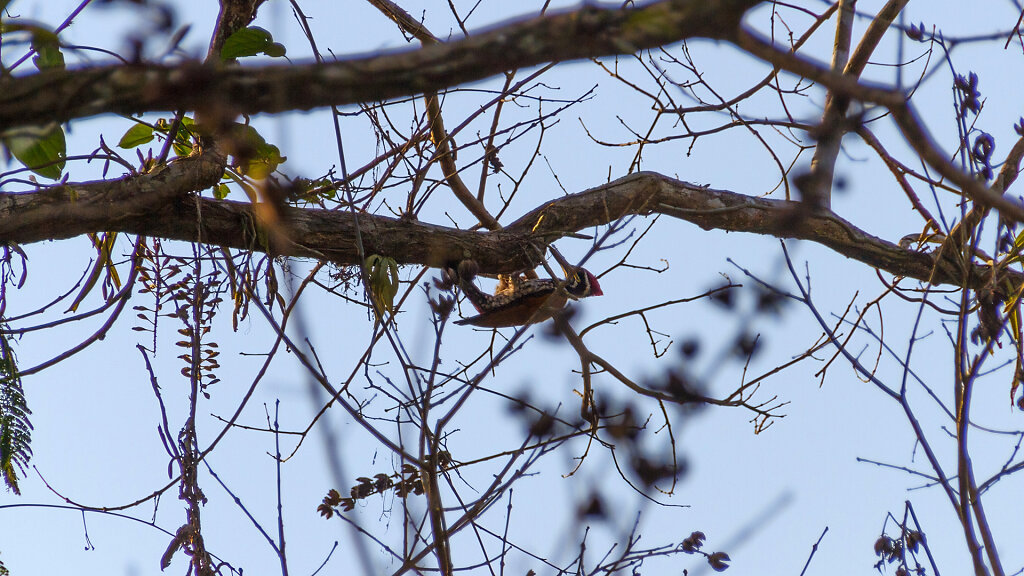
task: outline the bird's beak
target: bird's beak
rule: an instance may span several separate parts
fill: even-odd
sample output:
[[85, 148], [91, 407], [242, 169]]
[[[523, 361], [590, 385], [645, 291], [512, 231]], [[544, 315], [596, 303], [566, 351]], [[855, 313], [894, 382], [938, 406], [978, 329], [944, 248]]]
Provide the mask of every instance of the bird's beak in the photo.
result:
[[575, 267], [565, 260], [563, 256], [556, 250], [553, 249], [549, 251], [551, 254], [559, 264], [563, 270], [564, 273], [568, 276]]

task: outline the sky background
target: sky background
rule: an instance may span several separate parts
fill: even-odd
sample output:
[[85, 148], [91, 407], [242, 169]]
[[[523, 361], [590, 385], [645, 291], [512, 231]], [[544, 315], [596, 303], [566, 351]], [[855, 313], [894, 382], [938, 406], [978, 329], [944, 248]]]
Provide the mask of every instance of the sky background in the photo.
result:
[[[726, 550], [733, 559], [728, 574], [799, 574], [817, 538], [829, 528], [807, 573], [872, 573], [872, 547], [889, 511], [901, 518], [905, 501], [911, 499], [943, 574], [964, 573], [971, 568], [953, 511], [939, 490], [908, 474], [857, 461], [862, 458], [930, 471], [898, 406], [838, 361], [822, 385], [816, 374], [823, 362], [808, 362], [771, 377], [759, 395], [789, 402], [775, 426], [755, 436], [747, 411], [720, 408], [672, 416], [678, 450], [689, 469], [665, 507], [648, 504], [624, 485], [606, 451], [593, 452], [573, 478], [564, 479], [586, 447], [582, 440], [545, 461], [515, 489], [510, 527], [518, 544], [562, 565], [576, 554], [581, 528], [568, 513], [595, 489], [614, 496], [612, 522], [594, 525], [588, 550], [598, 558], [639, 519], [644, 546], [678, 542], [695, 529], [708, 534], [707, 550]], [[32, 413], [34, 466], [61, 495], [90, 506], [117, 506], [140, 499], [169, 482], [167, 460], [156, 431], [159, 414], [128, 313], [102, 342], [23, 383]], [[822, 332], [806, 309], [791, 303], [781, 317], [753, 315], [753, 292], [739, 291], [739, 314], [700, 300], [652, 317], [652, 326], [674, 342], [667, 356], [657, 361], [637, 318], [588, 335], [590, 347], [640, 382], [680, 363], [678, 348], [686, 339], [700, 340], [700, 356], [688, 366], [719, 396], [734, 389], [743, 368], [724, 353], [743, 329], [761, 332], [763, 349], [748, 371], [756, 375], [804, 351]], [[0, 491], [0, 557], [14, 575], [65, 574], [154, 574], [170, 536], [155, 528], [123, 518], [12, 504], [62, 504], [33, 472], [22, 484], [22, 497]], [[777, 239], [702, 229], [663, 217], [639, 247], [634, 264], [670, 267], [662, 274], [621, 268], [600, 279], [606, 296], [581, 303], [578, 325], [672, 298], [695, 296], [725, 280], [751, 285], [737, 265], [792, 290]], [[624, 124], [643, 126], [652, 113], [642, 106], [623, 105], [629, 95], [593, 63], [564, 64], [544, 76], [545, 98], [575, 98], [601, 82], [597, 96], [572, 109], [545, 136], [544, 156], [502, 221], [510, 222], [547, 198], [586, 189], [627, 174], [633, 149], [596, 146], [583, 131], [611, 141], [631, 140]], [[291, 574], [312, 574], [339, 542], [324, 573], [348, 573], [354, 564], [348, 527], [319, 518], [315, 507], [334, 482], [326, 470], [321, 436], [312, 433], [282, 470]], [[774, 189], [778, 174], [769, 156], [748, 137], [729, 132], [697, 141], [677, 141], [648, 149], [642, 167], [702, 185], [758, 196]], [[921, 229], [902, 194], [868, 148], [850, 136], [836, 172], [847, 184], [834, 198], [834, 211], [869, 232], [894, 242]], [[569, 346], [538, 337], [485, 384], [573, 415], [578, 408], [578, 361]], [[272, 345], [269, 329], [255, 311], [231, 333], [229, 309], [219, 315], [222, 380], [201, 407], [200, 445], [206, 445], [224, 426], [209, 414], [228, 418], [259, 368], [259, 356]], [[273, 436], [236, 430], [227, 435], [208, 464], [266, 527], [275, 527]], [[1005, 154], [1020, 107], [1021, 47], [1004, 51], [987, 44], [955, 50], [960, 73], [978, 72], [987, 99], [981, 125], [997, 139], [996, 158]], [[406, 46], [395, 26], [366, 3], [303, 2], [321, 50], [345, 55]], [[276, 556], [215, 481], [205, 477], [204, 528], [209, 548], [252, 575], [278, 571]], [[839, 314], [853, 298], [860, 308], [883, 291], [874, 270], [809, 243], [787, 243], [802, 274], [805, 261], [819, 310]], [[299, 309], [331, 379], [343, 379], [370, 338], [363, 310], [312, 294]], [[314, 178], [338, 163], [328, 114], [321, 112], [254, 117], [253, 124], [288, 157], [284, 172]], [[28, 286], [7, 305], [11, 316], [40, 307], [75, 284], [92, 252], [87, 238], [29, 245]], [[517, 445], [523, 428], [494, 396], [477, 395], [463, 413], [447, 448], [461, 462]], [[290, 356], [280, 356], [240, 418], [242, 425], [266, 426], [265, 408], [279, 399], [281, 428], [302, 431], [312, 416], [304, 374]], [[925, 22], [958, 37], [1011, 29], [1020, 10], [1009, 2], [985, 2], [978, 8], [951, 1], [910, 3], [905, 22]], [[151, 24], [142, 10], [97, 6], [87, 8], [61, 37], [64, 42], [124, 52], [129, 34], [146, 34]], [[709, 83], [731, 97], [769, 70], [725, 44], [698, 40], [688, 47]], [[1023, 568], [1020, 485], [1011, 478], [988, 493], [989, 515], [1009, 574]], [[340, 440], [347, 479], [392, 471], [396, 463], [356, 425], [335, 410], [327, 421]], [[933, 317], [914, 355], [915, 371], [949, 402], [952, 357], [946, 335]], [[949, 151], [955, 142], [950, 75], [942, 68], [914, 97], [934, 136]], [[103, 317], [25, 336], [15, 345], [21, 367], [33, 366], [93, 333]], [[185, 413], [187, 382], [180, 377], [174, 329], [168, 322], [155, 365], [174, 430]], [[413, 359], [430, 360], [433, 343], [424, 296], [416, 291], [399, 320], [399, 330]], [[309, 51], [287, 4], [270, 0], [255, 23], [271, 31], [295, 62], [306, 58]], [[192, 56], [204, 55], [217, 10], [213, 1], [175, 2], [178, 23], [192, 26], [181, 47]], [[69, 154], [84, 154], [96, 148], [99, 135], [113, 143], [132, 123], [108, 116], [73, 122], [69, 130]], [[999, 429], [1022, 429], [1019, 412], [1010, 411], [1005, 376], [978, 391], [974, 411]], [[401, 541], [400, 504], [390, 497], [374, 497], [357, 506], [358, 523]], [[883, 304], [885, 339], [903, 353], [918, 306], [889, 297]], [[474, 358], [490, 345], [489, 334], [451, 325], [445, 336], [445, 365]], [[342, 124], [350, 170], [379, 154], [361, 118], [345, 118]], [[1017, 438], [978, 436], [974, 458], [981, 478], [1003, 465]], [[8, 11], [56, 27], [77, 3], [18, 0]], [[949, 470], [955, 442], [940, 436], [943, 422], [918, 386], [911, 392]], [[453, 30], [444, 1], [402, 4], [440, 36]], [[529, 12], [513, 3], [483, 3], [468, 22], [471, 31]], [[172, 533], [184, 520], [183, 508], [172, 488], [161, 500], [155, 523]], [[700, 573], [705, 563], [697, 557], [678, 556], [642, 570], [663, 574]], [[799, 119], [819, 116], [823, 93], [814, 89], [792, 109]], [[535, 140], [530, 135], [501, 155], [506, 167], [521, 167]], [[446, 99], [444, 113], [454, 118], [480, 100], [474, 93], [460, 93]], [[628, 390], [612, 380], [597, 380], [597, 395], [629, 400]], [[616, 249], [596, 255], [587, 268], [603, 273], [623, 256]], [[72, 181], [99, 178], [100, 165], [69, 164]], [[807, 53], [830, 59], [831, 22]], [[464, 470], [466, 485], [482, 489], [493, 469]], [[567, 240], [557, 246], [571, 259], [582, 257], [589, 243]], [[895, 37], [888, 37], [872, 61], [895, 62]], [[883, 355], [878, 372], [891, 380], [902, 375], [894, 360]], [[867, 77], [891, 83], [893, 67], [869, 66]], [[850, 349], [874, 361], [869, 339], [857, 338]], [[543, 566], [514, 555], [509, 574]], [[503, 500], [487, 519], [492, 530], [504, 525]], [[381, 574], [397, 567], [384, 553], [372, 552]], [[126, 512], [145, 521], [153, 519], [153, 503]], [[881, 123], [876, 133], [900, 152], [892, 129]], [[479, 560], [477, 546], [463, 539], [464, 561]], [[646, 439], [649, 447], [669, 446], [663, 432]], [[168, 573], [184, 573], [185, 557], [178, 554]], [[426, 213], [422, 219], [447, 226], [444, 213]], [[469, 220], [463, 208], [447, 204], [457, 222]], [[861, 1], [858, 10], [874, 14], [882, 3]], [[9, 65], [18, 48], [4, 47], [4, 62]], [[907, 68], [907, 77], [921, 73], [921, 62]], [[289, 453], [295, 442], [284, 436], [281, 450]], [[861, 18], [855, 29], [855, 42], [868, 22]], [[486, 119], [463, 138], [487, 129]], [[493, 79], [473, 87], [500, 88]], [[301, 274], [311, 263], [292, 262]], [[95, 293], [83, 308], [100, 305]], [[817, 12], [826, 4], [807, 2]]]

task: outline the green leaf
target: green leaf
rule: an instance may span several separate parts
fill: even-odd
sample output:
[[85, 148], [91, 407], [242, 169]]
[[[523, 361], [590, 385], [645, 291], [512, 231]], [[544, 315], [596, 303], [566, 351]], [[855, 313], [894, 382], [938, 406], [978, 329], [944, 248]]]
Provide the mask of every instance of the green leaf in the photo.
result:
[[[195, 122], [190, 116], [183, 116], [179, 125], [177, 136], [178, 139], [188, 140], [191, 136]], [[158, 131], [167, 134], [173, 125], [173, 119], [168, 119], [162, 118], [157, 120], [155, 126]]]
[[279, 148], [274, 145], [267, 144], [257, 150], [257, 155], [249, 161], [245, 168], [243, 173], [255, 179], [262, 179], [267, 177], [276, 170], [278, 166], [286, 160], [286, 157], [281, 157]]
[[172, 146], [176, 154], [180, 157], [186, 157], [192, 154], [194, 148], [191, 144], [187, 144], [176, 141]]
[[285, 46], [276, 42], [272, 42], [264, 51], [268, 56], [273, 57], [284, 57], [286, 54], [286, 50]]
[[298, 200], [310, 203], [316, 203], [323, 199], [333, 199], [336, 195], [336, 187], [333, 183], [330, 178], [322, 177], [314, 180], [303, 178], [298, 178], [291, 181], [295, 191], [293, 196]]
[[[0, 35], [12, 32], [26, 32], [30, 37], [31, 48], [35, 53], [33, 60], [34, 65], [40, 70], [52, 68], [63, 69], [65, 64], [63, 55], [60, 50], [60, 44], [57, 34], [51, 30], [36, 24], [17, 22], [8, 22], [0, 24]], [[0, 12], [6, 8], [7, 2], [0, 2]]]
[[145, 124], [135, 124], [124, 134], [118, 143], [118, 147], [125, 149], [131, 149], [147, 143], [154, 139], [154, 128]]
[[397, 294], [399, 287], [398, 265], [395, 259], [374, 254], [366, 258], [364, 266], [376, 313], [379, 320], [385, 311], [394, 314], [394, 299]]
[[56, 69], [64, 69], [65, 65], [64, 57], [60, 50], [60, 44], [56, 34], [48, 30], [36, 26], [32, 30], [32, 48], [37, 52], [33, 58], [33, 62], [37, 69], [42, 70], [53, 68]]
[[101, 278], [103, 271], [107, 272], [107, 281], [112, 283], [119, 287], [120, 281], [113, 263], [111, 252], [117, 236], [117, 232], [108, 232], [99, 237], [90, 235], [97, 250], [97, 259], [91, 272], [82, 289], [71, 305], [67, 312], [75, 312], [86, 297], [93, 289]]
[[221, 200], [225, 199], [228, 195], [230, 190], [228, 184], [222, 183], [214, 187], [213, 192], [215, 198]]
[[240, 149], [246, 147], [255, 149], [267, 145], [266, 141], [258, 131], [250, 125], [236, 123], [233, 127], [230, 135], [235, 141], [236, 148]]
[[[176, 151], [178, 145], [184, 146], [187, 151], [184, 155], [192, 151], [192, 143], [194, 132], [194, 120], [187, 116], [183, 116], [179, 125], [175, 138]], [[174, 121], [162, 118], [156, 121], [155, 130], [164, 134], [169, 134]]]
[[228, 60], [261, 54], [266, 54], [272, 57], [283, 57], [286, 52], [285, 46], [274, 42], [270, 32], [260, 27], [252, 26], [236, 31], [225, 41], [221, 51], [221, 60]]
[[267, 143], [263, 137], [251, 125], [236, 124], [231, 134], [233, 142], [233, 164], [240, 174], [248, 176], [254, 179], [262, 179], [268, 176], [288, 159], [281, 156], [279, 147]]
[[[152, 126], [139, 123], [131, 127], [120, 139], [118, 146], [125, 149], [131, 149], [153, 141], [157, 132], [168, 134], [173, 123], [165, 119], [160, 119]], [[194, 120], [188, 117], [183, 117], [179, 127], [173, 147], [175, 153], [179, 156], [188, 156], [193, 152], [192, 136], [192, 128]]]
[[9, 130], [3, 134], [3, 142], [13, 156], [28, 168], [40, 176], [54, 180], [60, 179], [65, 166], [66, 144], [64, 132], [60, 125], [56, 123], [51, 123], [45, 126], [31, 126]]

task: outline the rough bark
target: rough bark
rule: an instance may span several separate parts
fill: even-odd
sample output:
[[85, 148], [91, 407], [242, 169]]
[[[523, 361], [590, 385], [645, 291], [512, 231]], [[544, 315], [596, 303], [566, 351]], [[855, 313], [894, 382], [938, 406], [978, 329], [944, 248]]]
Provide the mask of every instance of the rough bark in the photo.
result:
[[171, 67], [148, 65], [116, 66], [47, 71], [27, 76], [0, 79], [0, 128], [67, 120], [105, 113], [134, 114], [143, 112], [212, 109], [240, 114], [269, 113], [375, 101], [424, 93], [490, 77], [509, 69], [528, 67], [544, 63], [635, 52], [691, 38], [727, 38], [736, 36], [743, 13], [760, 0], [664, 0], [638, 8], [625, 10], [585, 6], [572, 11], [501, 25], [463, 40], [385, 54], [375, 54], [328, 63], [251, 67], [187, 64]]
[[[950, 261], [937, 259], [932, 253], [909, 250], [869, 234], [827, 210], [811, 210], [803, 203], [751, 197], [743, 194], [694, 185], [652, 172], [637, 173], [595, 188], [548, 202], [502, 229], [491, 232], [467, 231], [415, 221], [360, 213], [358, 233], [353, 216], [348, 212], [286, 207], [277, 210], [275, 234], [270, 234], [253, 204], [209, 199], [186, 193], [193, 186], [207, 187], [217, 182], [216, 164], [191, 159], [173, 164], [162, 171], [130, 179], [135, 186], [121, 181], [74, 184], [35, 193], [0, 195], [0, 240], [22, 243], [75, 237], [90, 232], [113, 231], [268, 252], [277, 255], [323, 259], [347, 266], [360, 263], [355, 236], [360, 234], [366, 252], [394, 257], [399, 263], [438, 266], [468, 258], [477, 260], [483, 272], [502, 273], [539, 266], [541, 248], [561, 238], [632, 215], [662, 214], [690, 222], [703, 228], [752, 233], [817, 242], [841, 254], [893, 274], [937, 283], [960, 284], [962, 274]], [[967, 283], [974, 288], [989, 280], [990, 268], [975, 264]]]
[[[367, 214], [360, 214], [358, 231], [351, 213], [282, 207], [276, 211], [273, 225], [264, 223], [250, 204], [203, 198], [192, 193], [218, 183], [221, 164], [198, 157], [179, 160], [152, 173], [105, 181], [63, 185], [37, 192], [0, 195], [0, 241], [27, 243], [109, 230], [327, 260], [342, 264], [358, 264], [357, 234], [368, 252], [388, 255], [403, 263], [436, 266], [466, 258], [476, 259], [484, 272], [506, 272], [536, 267], [544, 246], [564, 236], [632, 214], [664, 214], [710, 228], [811, 240], [891, 274], [960, 285], [963, 274], [954, 265], [871, 236], [827, 210], [696, 186], [653, 173], [636, 174], [597, 188], [551, 201], [501, 230], [483, 233]], [[900, 94], [870, 86], [776, 49], [765, 41], [740, 30], [740, 19], [756, 0], [665, 0], [630, 10], [587, 8], [500, 26], [463, 40], [406, 51], [321, 64], [256, 67], [187, 64], [176, 67], [122, 66], [48, 72], [24, 77], [0, 79], [0, 127], [69, 119], [105, 112], [198, 109], [218, 118], [239, 113], [273, 112], [369, 101], [420, 93], [484, 78], [504, 70], [560, 60], [625, 53], [695, 37], [729, 39], [756, 56], [823, 83], [833, 91], [889, 107], [908, 140], [933, 165], [976, 198], [1016, 217], [1022, 208], [949, 166]], [[976, 265], [965, 281], [971, 287], [985, 283], [989, 268]]]

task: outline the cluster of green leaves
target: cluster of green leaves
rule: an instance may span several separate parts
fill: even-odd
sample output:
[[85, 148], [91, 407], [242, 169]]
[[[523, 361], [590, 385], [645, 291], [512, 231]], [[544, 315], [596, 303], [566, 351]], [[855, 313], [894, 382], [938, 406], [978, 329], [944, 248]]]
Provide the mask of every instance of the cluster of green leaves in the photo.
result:
[[228, 143], [232, 152], [232, 158], [231, 165], [238, 175], [257, 180], [270, 176], [288, 158], [281, 156], [279, 147], [268, 143], [252, 125], [235, 123], [228, 135]]
[[[55, 122], [44, 125], [20, 127], [6, 130], [0, 133], [0, 139], [7, 154], [12, 156], [37, 175], [53, 180], [59, 180], [64, 173], [66, 152], [66, 138], [61, 126]], [[39, 24], [20, 20], [5, 21], [0, 20], [0, 45], [8, 44], [10, 36], [27, 35], [31, 51], [33, 64], [39, 71], [64, 69], [65, 63], [58, 36], [55, 32]], [[0, 19], [4, 9], [0, 6]]]
[[[240, 186], [252, 202], [257, 202], [258, 194], [250, 181], [268, 178], [286, 159], [277, 146], [269, 143], [255, 128], [248, 124], [234, 123], [228, 133], [221, 137], [224, 148], [231, 151], [231, 159], [223, 177]], [[171, 138], [170, 133], [175, 124], [173, 120], [159, 119], [155, 124], [139, 121], [125, 132], [118, 143], [118, 148], [133, 149], [152, 142], [159, 134], [162, 138]], [[183, 116], [173, 137], [172, 148], [177, 156], [190, 156], [198, 144], [197, 128], [193, 117]], [[228, 183], [221, 183], [212, 191], [217, 199], [225, 199], [230, 191]], [[152, 155], [150, 159], [144, 161], [143, 171], [151, 170]]]
[[[155, 124], [151, 125], [140, 121], [129, 129], [121, 138], [118, 143], [119, 148], [132, 149], [148, 143], [154, 140], [157, 134], [161, 134], [165, 137], [170, 137], [170, 132], [175, 122], [160, 118]], [[194, 151], [194, 119], [185, 115], [179, 122], [172, 145], [174, 152], [179, 156], [188, 156]]]
[[[0, 133], [0, 140], [7, 154], [39, 176], [52, 180], [62, 179], [66, 165], [67, 146], [65, 132], [60, 124], [55, 122], [44, 125], [13, 128]], [[232, 165], [238, 176], [247, 176], [254, 179], [267, 178], [285, 159], [276, 146], [270, 144], [251, 126], [238, 124], [230, 138], [239, 144], [235, 148], [243, 152], [234, 155], [235, 160]], [[65, 61], [58, 35], [50, 29], [40, 24], [18, 20], [6, 21], [0, 20], [0, 45], [5, 44], [8, 37], [17, 34], [27, 36], [31, 50], [33, 65], [40, 71], [65, 69]], [[249, 27], [232, 34], [226, 41], [220, 55], [224, 61], [263, 54], [273, 57], [284, 57], [287, 51], [283, 45], [274, 41], [271, 32], [258, 27]], [[125, 149], [133, 149], [152, 141], [157, 133], [168, 135], [173, 123], [161, 119], [154, 125], [140, 122], [131, 127], [121, 138], [118, 145]], [[193, 119], [185, 116], [180, 123], [173, 142], [174, 151], [179, 156], [187, 156], [194, 150]], [[213, 191], [218, 198], [224, 198], [228, 192], [227, 184], [222, 184]], [[242, 185], [244, 179], [232, 178]], [[8, 3], [2, 1], [0, 8]]]
[[[30, 446], [32, 426], [28, 417], [30, 413], [23, 391], [20, 376], [17, 368], [14, 354], [6, 334], [0, 333], [0, 472], [8, 489], [19, 495], [18, 477], [19, 473], [24, 474], [32, 454]], [[6, 330], [6, 325], [0, 324]]]
[[339, 188], [340, 184], [336, 183], [332, 177], [329, 175], [314, 179], [298, 178], [291, 181], [292, 187], [290, 199], [297, 203], [304, 203], [314, 205], [319, 205], [321, 201], [328, 200], [334, 200], [337, 196], [337, 192]]

